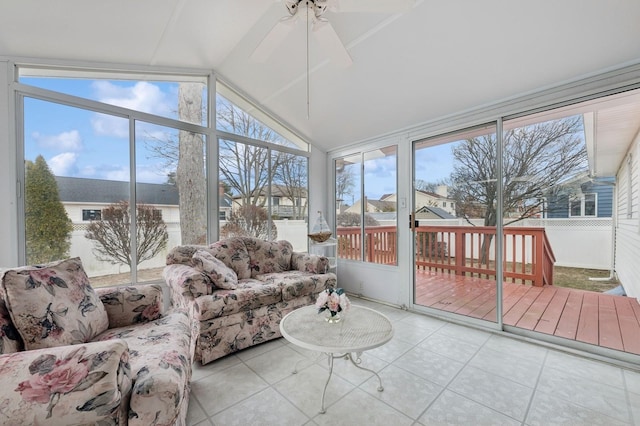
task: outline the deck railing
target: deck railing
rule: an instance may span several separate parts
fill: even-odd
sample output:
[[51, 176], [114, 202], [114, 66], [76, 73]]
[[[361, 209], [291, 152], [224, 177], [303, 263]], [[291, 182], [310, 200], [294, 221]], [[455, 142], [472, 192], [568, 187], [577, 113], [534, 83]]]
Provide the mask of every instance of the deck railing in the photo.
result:
[[[365, 241], [364, 246], [365, 260], [373, 263], [390, 264], [394, 265], [397, 264], [397, 226], [371, 226], [365, 228]], [[360, 227], [337, 227], [338, 253], [338, 257], [342, 259], [361, 260], [362, 237]]]
[[[496, 250], [495, 239], [496, 231], [495, 227], [476, 226], [420, 226], [415, 229], [416, 235], [416, 268], [444, 272], [461, 275], [495, 278], [496, 274], [495, 268]], [[505, 280], [541, 286], [553, 284], [553, 268], [555, 257], [544, 229], [540, 227], [505, 227], [503, 237], [504, 257], [503, 269]], [[365, 228], [364, 259], [370, 263], [397, 264], [397, 232], [395, 226], [373, 226]], [[362, 237], [359, 227], [339, 227], [337, 230], [339, 258], [361, 260]]]

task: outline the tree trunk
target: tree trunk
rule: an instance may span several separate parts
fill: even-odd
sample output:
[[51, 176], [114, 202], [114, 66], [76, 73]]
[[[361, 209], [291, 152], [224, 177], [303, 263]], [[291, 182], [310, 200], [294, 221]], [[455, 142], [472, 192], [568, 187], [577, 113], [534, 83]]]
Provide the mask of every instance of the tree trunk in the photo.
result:
[[[202, 135], [180, 130], [179, 135], [179, 157], [176, 174], [176, 179], [179, 195], [180, 223], [181, 235], [181, 244], [205, 244], [207, 239], [206, 232], [206, 183], [204, 161], [204, 143]], [[202, 95], [203, 85], [199, 83], [180, 83], [178, 95], [178, 113], [180, 120], [196, 124], [202, 124]]]

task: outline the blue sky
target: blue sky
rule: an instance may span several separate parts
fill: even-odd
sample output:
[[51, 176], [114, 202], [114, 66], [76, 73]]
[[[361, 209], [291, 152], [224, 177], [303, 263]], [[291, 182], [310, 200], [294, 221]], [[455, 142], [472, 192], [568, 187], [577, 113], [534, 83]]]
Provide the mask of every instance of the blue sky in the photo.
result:
[[[68, 106], [27, 98], [25, 102], [25, 158], [33, 161], [37, 155], [42, 155], [55, 175], [124, 181], [129, 181], [128, 120]], [[133, 81], [120, 81], [44, 78], [23, 78], [21, 82], [39, 87], [170, 118], [177, 118], [177, 83]], [[384, 194], [396, 192], [397, 172], [396, 155], [366, 161], [365, 166], [366, 195], [371, 199], [378, 199]], [[432, 182], [448, 177], [452, 169], [451, 145], [442, 145], [416, 152], [416, 178]], [[165, 183], [170, 170], [166, 170], [163, 159], [154, 157], [148, 152], [144, 143], [138, 143], [136, 155], [136, 172], [138, 182]], [[162, 140], [175, 135], [175, 130], [139, 123], [136, 140], [155, 139]]]
[[[34, 160], [37, 155], [42, 155], [55, 175], [125, 181], [129, 180], [128, 120], [116, 117], [34, 99], [29, 97], [25, 101], [25, 159]], [[22, 78], [23, 83], [124, 107], [172, 118], [176, 118], [177, 104], [177, 84], [171, 83], [116, 81], [99, 81], [76, 79]], [[145, 143], [137, 145], [136, 160], [137, 181], [157, 184], [166, 182], [168, 170], [164, 169], [164, 161], [151, 155], [146, 149]], [[176, 131], [138, 122], [137, 127], [137, 139], [142, 140], [150, 138], [165, 139]]]

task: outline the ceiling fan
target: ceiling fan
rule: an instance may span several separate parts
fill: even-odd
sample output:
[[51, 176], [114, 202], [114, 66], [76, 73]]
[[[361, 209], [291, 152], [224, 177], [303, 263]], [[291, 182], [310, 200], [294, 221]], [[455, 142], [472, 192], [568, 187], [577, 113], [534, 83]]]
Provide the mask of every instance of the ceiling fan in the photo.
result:
[[342, 66], [348, 66], [352, 64], [352, 60], [347, 50], [327, 18], [323, 16], [328, 9], [334, 12], [399, 13], [410, 9], [416, 0], [283, 0], [290, 15], [280, 19], [254, 50], [250, 58], [257, 62], [265, 62], [275, 50], [279, 46], [284, 42], [288, 35], [294, 28], [298, 21], [306, 20], [307, 48], [308, 55], [310, 33], [314, 36], [322, 50], [329, 55], [332, 61]]

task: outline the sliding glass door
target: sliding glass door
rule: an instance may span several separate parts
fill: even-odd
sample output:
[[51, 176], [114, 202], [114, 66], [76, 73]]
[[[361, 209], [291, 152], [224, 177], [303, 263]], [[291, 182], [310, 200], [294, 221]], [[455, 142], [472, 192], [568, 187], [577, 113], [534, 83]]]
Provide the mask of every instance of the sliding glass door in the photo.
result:
[[498, 221], [497, 140], [496, 124], [489, 124], [462, 131], [414, 142], [413, 201], [411, 223], [414, 246], [414, 304], [429, 308], [458, 314], [482, 320], [495, 322], [497, 317], [496, 254], [496, 226]]

